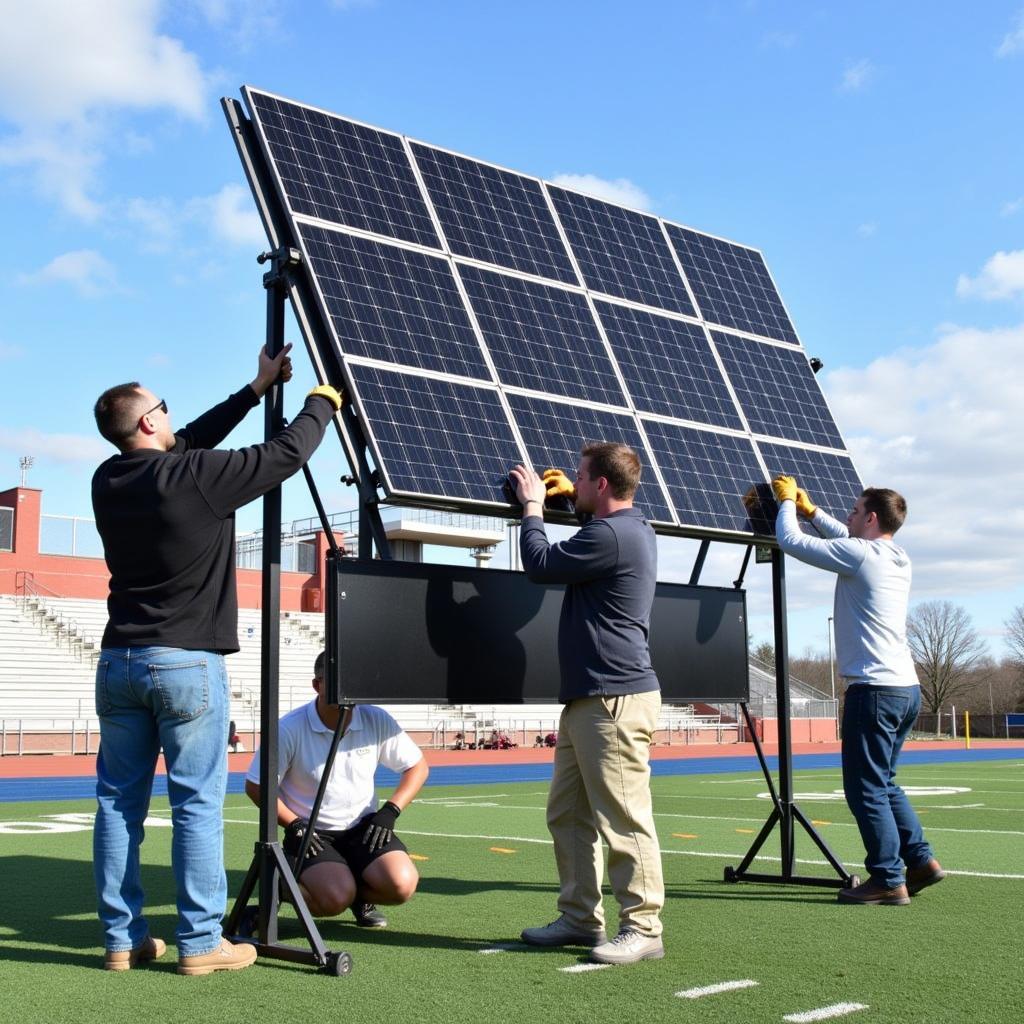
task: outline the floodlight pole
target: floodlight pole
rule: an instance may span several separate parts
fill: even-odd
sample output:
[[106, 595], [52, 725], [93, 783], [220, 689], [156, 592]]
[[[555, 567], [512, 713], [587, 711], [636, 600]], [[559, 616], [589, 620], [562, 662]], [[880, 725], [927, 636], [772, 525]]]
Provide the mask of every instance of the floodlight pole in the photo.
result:
[[[821, 837], [795, 801], [793, 790], [792, 744], [788, 663], [788, 633], [786, 611], [785, 556], [778, 547], [772, 549], [772, 576], [778, 744], [778, 791], [775, 785], [746, 703], [740, 704], [774, 807], [738, 868], [725, 867], [723, 879], [727, 882], [746, 881], [833, 887], [839, 888], [857, 884], [857, 876], [850, 873]], [[795, 823], [800, 824], [838, 875], [833, 878], [818, 878], [798, 875], [795, 870]], [[776, 825], [779, 824], [781, 845], [781, 871], [779, 875], [749, 872], [749, 867]]]

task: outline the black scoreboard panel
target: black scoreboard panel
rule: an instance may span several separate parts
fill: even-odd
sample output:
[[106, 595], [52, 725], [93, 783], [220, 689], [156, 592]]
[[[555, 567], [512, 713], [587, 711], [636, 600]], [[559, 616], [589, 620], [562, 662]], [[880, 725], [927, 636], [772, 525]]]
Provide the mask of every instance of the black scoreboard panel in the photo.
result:
[[[341, 694], [356, 702], [438, 704], [515, 704], [557, 701], [559, 686], [557, 632], [564, 587], [534, 584], [521, 572], [393, 561], [360, 562], [342, 559], [329, 583], [328, 632], [337, 647]], [[740, 702], [749, 699], [745, 592], [733, 589], [658, 583], [652, 614], [650, 640], [652, 658], [665, 702]]]

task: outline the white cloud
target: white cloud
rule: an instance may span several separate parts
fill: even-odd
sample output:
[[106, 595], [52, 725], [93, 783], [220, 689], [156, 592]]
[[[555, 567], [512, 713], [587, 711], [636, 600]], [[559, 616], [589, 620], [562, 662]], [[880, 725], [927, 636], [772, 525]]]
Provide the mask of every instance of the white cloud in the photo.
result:
[[767, 32], [762, 36], [761, 45], [766, 48], [791, 49], [796, 46], [799, 40], [797, 33], [791, 31], [777, 30]]
[[150, 199], [137, 197], [129, 200], [123, 206], [122, 219], [139, 230], [144, 248], [159, 251], [167, 250], [179, 238], [181, 227], [181, 218], [174, 202], [168, 198]]
[[1006, 252], [1000, 251], [996, 253], [986, 262], [977, 276], [973, 278], [966, 275], [959, 275], [956, 287], [956, 294], [962, 298], [978, 298], [988, 300], [1008, 299], [1024, 293], [1024, 249]]
[[87, 463], [94, 465], [112, 454], [108, 443], [96, 436], [71, 434], [45, 433], [33, 428], [18, 429], [0, 428], [0, 451], [7, 451], [22, 455], [28, 454], [38, 458], [47, 458], [62, 464]]
[[186, 118], [201, 119], [205, 116], [207, 84], [197, 58], [180, 41], [157, 32], [161, 6], [156, 0], [92, 0], [88, 3], [68, 3], [61, 0], [37, 0], [29, 5], [17, 0], [0, 0], [0, 16], [5, 30], [0, 35], [0, 116], [16, 129], [0, 142], [0, 164], [30, 168], [39, 191], [82, 219], [96, 219], [101, 209], [93, 193], [99, 164], [116, 133], [114, 117], [122, 111], [165, 109]]
[[857, 234], [862, 237], [870, 237], [876, 234], [878, 229], [878, 226], [876, 222], [871, 221], [862, 223], [856, 229]]
[[55, 258], [45, 266], [36, 271], [19, 274], [16, 280], [20, 285], [44, 285], [54, 283], [65, 283], [70, 285], [82, 296], [95, 297], [118, 289], [115, 268], [97, 251], [84, 249], [65, 253]]
[[1004, 217], [1012, 216], [1024, 209], [1024, 197], [1019, 197], [1013, 200], [1005, 202], [1000, 209], [1000, 215]]
[[239, 49], [246, 50], [259, 40], [273, 33], [280, 36], [281, 30], [281, 4], [275, 0], [192, 0], [192, 5], [210, 26], [226, 34]]
[[649, 211], [653, 210], [653, 201], [639, 186], [625, 178], [604, 179], [592, 174], [559, 174], [551, 179], [553, 184], [585, 193], [610, 202], [640, 210]]
[[1024, 9], [1017, 14], [1014, 28], [1006, 34], [994, 53], [1000, 58], [1009, 57], [1024, 51]]
[[874, 76], [876, 69], [870, 59], [865, 58], [849, 64], [844, 71], [839, 90], [846, 92], [853, 92], [862, 90]]
[[947, 325], [934, 344], [881, 357], [862, 369], [841, 369], [827, 375], [823, 385], [866, 485], [892, 486], [906, 495], [910, 513], [900, 537], [915, 561], [915, 597], [979, 593], [1018, 586], [1024, 573], [1024, 465], [1019, 452], [1019, 410], [1024, 407], [1024, 375], [1015, 372], [1024, 343], [1024, 324], [1013, 328], [985, 330]]
[[192, 200], [188, 205], [191, 217], [203, 219], [215, 237], [234, 245], [266, 245], [267, 237], [255, 208], [249, 190], [241, 185], [227, 184], [215, 195]]

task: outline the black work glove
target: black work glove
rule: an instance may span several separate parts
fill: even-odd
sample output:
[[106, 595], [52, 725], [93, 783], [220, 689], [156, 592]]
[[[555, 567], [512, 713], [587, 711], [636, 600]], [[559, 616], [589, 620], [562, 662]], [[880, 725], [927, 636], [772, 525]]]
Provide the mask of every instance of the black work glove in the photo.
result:
[[285, 837], [295, 843], [296, 855], [300, 848], [307, 830], [310, 830], [310, 841], [306, 854], [307, 858], [318, 855], [324, 850], [324, 841], [315, 829], [311, 829], [307, 819], [299, 817], [288, 824], [285, 829]]
[[376, 813], [367, 819], [368, 826], [363, 836], [362, 841], [371, 852], [381, 849], [393, 839], [395, 822], [401, 811], [394, 803], [387, 801]]

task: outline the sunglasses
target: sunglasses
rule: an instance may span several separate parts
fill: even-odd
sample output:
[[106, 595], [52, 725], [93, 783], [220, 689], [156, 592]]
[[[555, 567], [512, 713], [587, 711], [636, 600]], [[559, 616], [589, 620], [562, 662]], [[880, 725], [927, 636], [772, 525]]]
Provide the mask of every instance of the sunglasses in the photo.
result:
[[156, 405], [143, 413], [140, 419], [144, 416], [148, 415], [159, 409], [165, 414], [169, 411], [165, 400], [161, 399], [161, 401]]

